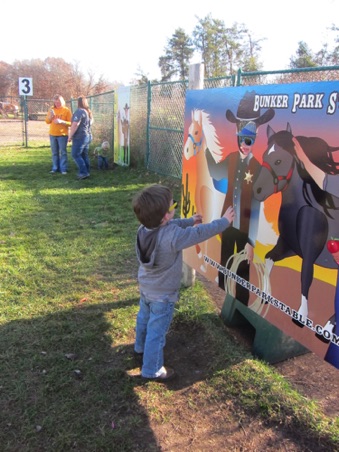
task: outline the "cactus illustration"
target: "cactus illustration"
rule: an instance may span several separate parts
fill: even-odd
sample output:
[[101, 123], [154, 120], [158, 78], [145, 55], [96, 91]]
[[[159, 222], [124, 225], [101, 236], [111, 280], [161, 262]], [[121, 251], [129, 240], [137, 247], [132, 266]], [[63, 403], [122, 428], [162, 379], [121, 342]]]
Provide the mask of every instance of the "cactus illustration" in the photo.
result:
[[190, 192], [188, 190], [188, 173], [186, 173], [186, 183], [184, 188], [184, 184], [182, 184], [182, 209], [184, 217], [187, 218], [188, 215], [190, 211], [190, 209], [192, 213], [191, 215], [195, 214], [194, 213], [194, 208], [193, 204], [191, 209], [191, 203], [190, 194]]

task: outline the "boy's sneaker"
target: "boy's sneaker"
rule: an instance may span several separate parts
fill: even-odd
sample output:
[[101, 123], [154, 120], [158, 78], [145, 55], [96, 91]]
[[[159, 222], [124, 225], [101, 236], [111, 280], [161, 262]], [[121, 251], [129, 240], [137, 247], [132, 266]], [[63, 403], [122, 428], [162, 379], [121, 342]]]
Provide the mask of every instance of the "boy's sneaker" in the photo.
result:
[[60, 174], [64, 175], [67, 175], [67, 172], [63, 172]]
[[56, 174], [56, 171], [52, 170], [48, 172], [50, 173], [48, 174]]
[[157, 377], [153, 378], [141, 377], [144, 378], [146, 380], [151, 381], [162, 382], [164, 383], [173, 379], [176, 375], [174, 369], [173, 369], [169, 367], [163, 367], [163, 372]]

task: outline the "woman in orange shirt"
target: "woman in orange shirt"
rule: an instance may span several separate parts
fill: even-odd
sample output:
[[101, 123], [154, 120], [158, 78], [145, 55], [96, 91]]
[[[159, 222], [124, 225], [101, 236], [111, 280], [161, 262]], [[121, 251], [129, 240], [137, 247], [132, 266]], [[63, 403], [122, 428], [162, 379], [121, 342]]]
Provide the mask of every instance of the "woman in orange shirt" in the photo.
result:
[[53, 97], [54, 105], [49, 111], [46, 117], [45, 122], [50, 125], [50, 141], [52, 156], [52, 168], [50, 172], [52, 174], [59, 172], [64, 175], [67, 174], [68, 166], [67, 144], [68, 142], [68, 128], [71, 124], [71, 120], [72, 114], [70, 109], [66, 107], [64, 98], [61, 95], [57, 94]]

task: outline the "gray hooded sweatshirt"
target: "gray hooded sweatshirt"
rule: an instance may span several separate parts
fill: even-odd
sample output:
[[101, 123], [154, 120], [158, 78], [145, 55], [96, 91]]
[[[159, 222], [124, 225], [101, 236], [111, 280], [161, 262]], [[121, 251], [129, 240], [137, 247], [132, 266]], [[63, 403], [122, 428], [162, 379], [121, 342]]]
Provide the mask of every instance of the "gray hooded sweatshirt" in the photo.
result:
[[230, 224], [226, 218], [221, 218], [206, 224], [200, 224], [193, 227], [194, 223], [193, 217], [186, 219], [174, 219], [170, 221], [165, 225], [153, 229], [149, 229], [142, 225], [138, 228], [136, 244], [136, 252], [139, 263], [138, 280], [140, 292], [144, 294], [148, 299], [160, 301], [165, 299], [174, 303], [178, 300], [182, 274], [182, 250], [202, 242], [224, 231]]

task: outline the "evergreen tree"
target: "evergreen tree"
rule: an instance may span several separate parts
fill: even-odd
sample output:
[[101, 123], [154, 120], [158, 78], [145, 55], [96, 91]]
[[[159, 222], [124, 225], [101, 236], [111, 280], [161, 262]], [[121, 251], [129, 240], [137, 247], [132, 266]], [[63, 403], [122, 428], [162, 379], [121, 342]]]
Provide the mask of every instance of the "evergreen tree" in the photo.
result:
[[[329, 64], [334, 65], [339, 65], [339, 35], [338, 33], [334, 41], [335, 43], [335, 45], [333, 51], [330, 53]], [[331, 30], [332, 31], [337, 33], [339, 32], [339, 28], [334, 25], [332, 25]]]
[[166, 81], [171, 80], [176, 77], [183, 80], [188, 78], [189, 64], [191, 57], [193, 56], [194, 50], [191, 38], [187, 35], [182, 28], [177, 28], [171, 38], [169, 39], [167, 47], [165, 49], [165, 55], [161, 56], [158, 63], [162, 76], [162, 81]]
[[263, 66], [259, 60], [259, 56], [261, 49], [260, 42], [267, 38], [263, 38], [259, 40], [254, 40], [251, 35], [249, 31], [247, 33], [247, 38], [245, 38], [245, 42], [247, 39], [248, 45], [245, 44], [245, 48], [242, 57], [242, 63], [241, 68], [243, 72], [251, 72], [260, 71]]
[[231, 27], [227, 28], [222, 20], [214, 19], [209, 15], [202, 19], [198, 19], [198, 23], [193, 32], [193, 40], [196, 50], [200, 52], [205, 65], [205, 72], [206, 78], [220, 77], [232, 75], [240, 68], [246, 71], [259, 70], [260, 66], [258, 58], [258, 53], [261, 49], [259, 41], [253, 40], [249, 31], [244, 24], [233, 23]]
[[296, 55], [291, 57], [290, 59], [290, 63], [289, 67], [295, 69], [299, 68], [316, 67], [318, 66], [317, 62], [316, 57], [312, 52], [308, 46], [304, 41], [300, 41], [298, 44], [298, 48], [296, 52]]
[[193, 32], [193, 42], [197, 50], [200, 54], [205, 67], [205, 77], [210, 78], [225, 75], [225, 71], [223, 58], [221, 56], [220, 51], [224, 44], [225, 27], [222, 21], [213, 19], [210, 14], [202, 19], [198, 19], [198, 23]]

